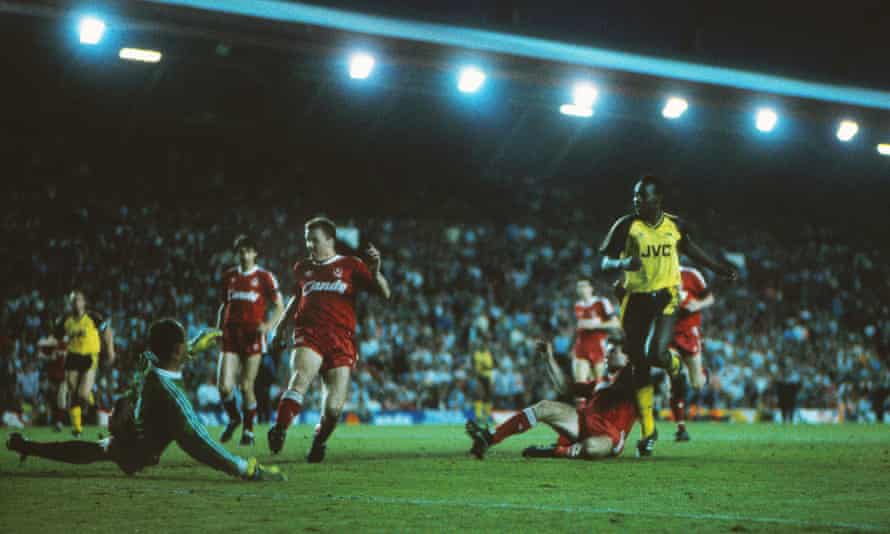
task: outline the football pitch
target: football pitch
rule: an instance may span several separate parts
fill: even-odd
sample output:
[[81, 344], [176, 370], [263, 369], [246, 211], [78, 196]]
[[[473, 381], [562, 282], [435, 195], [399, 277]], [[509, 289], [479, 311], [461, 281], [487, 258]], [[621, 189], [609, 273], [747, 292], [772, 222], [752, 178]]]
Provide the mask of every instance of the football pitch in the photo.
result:
[[[199, 532], [536, 531], [735, 531], [890, 531], [890, 426], [862, 425], [781, 426], [771, 425], [692, 424], [692, 442], [678, 444], [669, 440], [672, 424], [660, 423], [662, 437], [653, 459], [637, 460], [630, 445], [621, 458], [604, 461], [524, 460], [519, 453], [527, 445], [551, 443], [556, 435], [540, 427], [491, 449], [483, 462], [466, 455], [470, 443], [459, 426], [380, 427], [342, 425], [331, 440], [324, 464], [305, 464], [312, 426], [293, 427], [283, 453], [272, 458], [266, 448], [264, 427], [259, 429], [256, 448], [228, 447], [242, 455], [255, 454], [266, 463], [279, 465], [290, 478], [286, 483], [245, 483], [194, 463], [173, 445], [158, 465], [132, 477], [125, 476], [112, 464], [66, 465], [32, 457], [20, 465], [17, 456], [4, 448], [0, 454], [0, 524], [3, 532]], [[31, 439], [56, 440], [67, 435], [32, 428], [25, 434]], [[95, 437], [99, 430], [88, 427], [84, 436]], [[5, 444], [8, 430], [0, 433]]]

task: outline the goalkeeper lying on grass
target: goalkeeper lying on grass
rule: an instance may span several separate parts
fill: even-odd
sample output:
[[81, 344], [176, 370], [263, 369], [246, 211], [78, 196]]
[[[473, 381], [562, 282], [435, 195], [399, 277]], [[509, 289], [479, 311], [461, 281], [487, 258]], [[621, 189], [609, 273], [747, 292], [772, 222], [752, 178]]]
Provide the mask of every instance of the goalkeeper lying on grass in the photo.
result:
[[550, 457], [580, 459], [598, 459], [621, 455], [626, 439], [637, 418], [637, 412], [630, 370], [626, 367], [626, 357], [618, 351], [609, 356], [610, 369], [619, 369], [613, 384], [598, 390], [596, 383], [568, 383], [564, 374], [554, 358], [552, 346], [546, 342], [539, 342], [537, 348], [538, 356], [546, 361], [549, 376], [559, 390], [587, 400], [578, 407], [560, 402], [543, 400], [521, 411], [500, 425], [492, 432], [471, 421], [466, 424], [466, 430], [474, 444], [469, 452], [481, 460], [488, 449], [512, 435], [523, 433], [540, 422], [548, 425], [562, 437], [567, 444], [550, 447], [529, 447], [522, 452], [524, 457]]
[[103, 461], [113, 461], [128, 475], [159, 463], [160, 457], [169, 444], [174, 441], [191, 457], [204, 464], [245, 480], [285, 480], [284, 475], [275, 467], [264, 468], [254, 458], [246, 459], [233, 455], [213, 440], [199, 419], [182, 389], [181, 365], [190, 355], [207, 349], [220, 334], [218, 330], [205, 331], [188, 345], [182, 324], [173, 319], [162, 319], [152, 325], [149, 335], [150, 352], [143, 355], [146, 361], [145, 370], [127, 394], [117, 401], [109, 427], [111, 437], [96, 442], [74, 441], [44, 443], [28, 440], [18, 433], [11, 434], [7, 442], [7, 448], [21, 454], [23, 458], [33, 456], [74, 464], [86, 464]]

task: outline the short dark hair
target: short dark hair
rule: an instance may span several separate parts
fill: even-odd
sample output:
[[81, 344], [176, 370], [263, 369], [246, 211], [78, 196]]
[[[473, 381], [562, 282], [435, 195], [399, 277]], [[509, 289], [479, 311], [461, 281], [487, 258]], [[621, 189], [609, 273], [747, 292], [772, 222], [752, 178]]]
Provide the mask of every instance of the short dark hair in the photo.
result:
[[150, 328], [149, 335], [149, 349], [157, 356], [160, 363], [165, 364], [173, 355], [174, 349], [177, 345], [185, 342], [186, 335], [185, 330], [181, 324], [176, 320], [172, 318], [163, 318], [153, 323]]
[[245, 234], [239, 234], [235, 239], [233, 243], [233, 249], [236, 253], [240, 248], [248, 248], [257, 251], [258, 249], [255, 241], [249, 236]]
[[656, 192], [659, 196], [663, 196], [665, 192], [664, 186], [664, 182], [659, 178], [653, 175], [643, 175], [639, 180], [643, 187], [650, 185], [654, 186]]
[[316, 228], [321, 228], [327, 237], [332, 238], [336, 238], [336, 225], [333, 220], [324, 216], [317, 216], [308, 220], [305, 224], [306, 231], [310, 231]]

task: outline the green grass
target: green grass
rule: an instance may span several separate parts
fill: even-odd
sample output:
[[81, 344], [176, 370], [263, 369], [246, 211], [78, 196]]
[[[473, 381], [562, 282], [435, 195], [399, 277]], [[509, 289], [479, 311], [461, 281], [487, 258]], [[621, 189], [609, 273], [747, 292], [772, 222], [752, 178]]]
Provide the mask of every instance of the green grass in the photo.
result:
[[[526, 445], [550, 443], [554, 435], [541, 427], [492, 449], [482, 463], [465, 455], [470, 443], [459, 427], [340, 427], [332, 438], [325, 463], [311, 466], [303, 462], [312, 426], [292, 428], [284, 453], [273, 458], [266, 451], [264, 429], [260, 429], [254, 452], [232, 445], [230, 449], [281, 466], [291, 480], [278, 484], [243, 483], [195, 464], [173, 445], [157, 466], [131, 478], [121, 474], [113, 464], [73, 466], [32, 458], [20, 465], [16, 456], [5, 449], [0, 453], [0, 527], [3, 532], [106, 531], [147, 532], [190, 531], [301, 532], [353, 531], [611, 531], [646, 530], [663, 531], [890, 531], [890, 430], [887, 426], [839, 425], [807, 426], [692, 424], [693, 442], [678, 444], [668, 440], [673, 425], [661, 423], [663, 437], [653, 458], [638, 461], [629, 446], [622, 458], [605, 461], [523, 460], [518, 454]], [[44, 428], [27, 432], [32, 439], [52, 440], [61, 437]]]

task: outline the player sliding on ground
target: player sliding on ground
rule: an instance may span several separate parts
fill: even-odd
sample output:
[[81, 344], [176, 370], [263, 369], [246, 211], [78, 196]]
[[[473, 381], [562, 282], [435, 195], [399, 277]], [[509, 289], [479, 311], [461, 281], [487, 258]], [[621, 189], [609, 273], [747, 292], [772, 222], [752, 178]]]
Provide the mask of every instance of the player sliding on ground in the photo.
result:
[[293, 374], [279, 403], [276, 424], [268, 431], [268, 444], [272, 453], [277, 454], [282, 450], [288, 428], [302, 409], [305, 395], [315, 376], [320, 374], [324, 384], [323, 413], [307, 458], [310, 463], [322, 462], [325, 454], [327, 440], [334, 431], [346, 400], [351, 374], [358, 358], [355, 339], [356, 319], [355, 306], [358, 292], [369, 291], [388, 299], [390, 295], [389, 284], [381, 272], [381, 259], [379, 251], [370, 243], [365, 250], [369, 264], [356, 257], [338, 255], [335, 248], [336, 226], [332, 220], [322, 217], [317, 217], [305, 222], [305, 239], [310, 258], [294, 265], [296, 285], [294, 292], [296, 296], [289, 305], [284, 318], [276, 329], [275, 335], [278, 345], [285, 341], [288, 318], [292, 317], [294, 322], [292, 365]]
[[206, 350], [219, 335], [219, 331], [209, 331], [200, 336], [190, 344], [186, 343], [184, 327], [173, 319], [162, 319], [152, 325], [149, 335], [150, 353], [144, 354], [146, 366], [143, 374], [130, 391], [116, 403], [109, 427], [111, 437], [98, 441], [37, 442], [26, 439], [19, 433], [12, 433], [7, 442], [7, 448], [20, 454], [23, 460], [29, 455], [72, 464], [87, 464], [105, 461], [114, 462], [128, 475], [159, 463], [161, 455], [173, 440], [191, 457], [208, 466], [244, 480], [284, 480], [284, 476], [275, 467], [263, 468], [255, 458], [246, 459], [233, 455], [212, 439], [200, 421], [182, 389], [182, 376], [181, 365], [190, 354]]
[[576, 459], [598, 459], [621, 455], [625, 441], [637, 418], [637, 410], [631, 370], [624, 367], [627, 359], [617, 350], [610, 359], [609, 364], [614, 369], [620, 369], [615, 380], [611, 385], [574, 383], [570, 385], [558, 363], [554, 359], [552, 346], [546, 342], [538, 342], [537, 354], [546, 360], [548, 372], [558, 390], [579, 397], [587, 397], [586, 401], [576, 407], [566, 403], [544, 400], [526, 408], [497, 427], [493, 433], [471, 421], [466, 424], [466, 431], [474, 442], [470, 452], [479, 459], [483, 458], [488, 449], [513, 435], [523, 433], [539, 423], [545, 423], [567, 440], [570, 444], [548, 447], [528, 447], [523, 452], [523, 457], [552, 457]]

